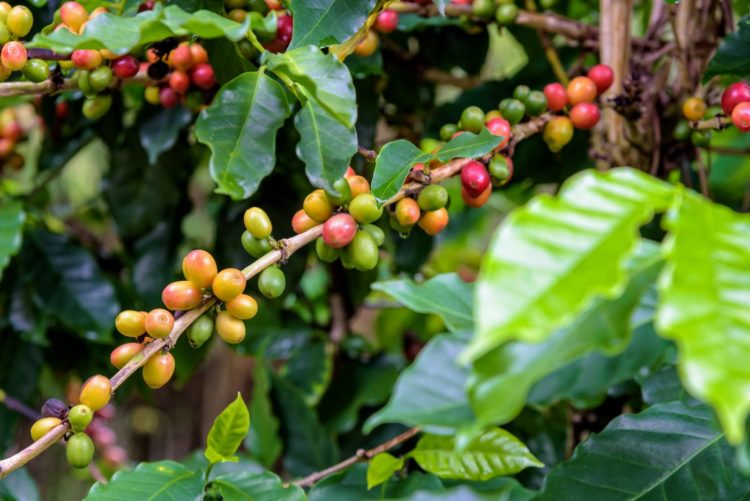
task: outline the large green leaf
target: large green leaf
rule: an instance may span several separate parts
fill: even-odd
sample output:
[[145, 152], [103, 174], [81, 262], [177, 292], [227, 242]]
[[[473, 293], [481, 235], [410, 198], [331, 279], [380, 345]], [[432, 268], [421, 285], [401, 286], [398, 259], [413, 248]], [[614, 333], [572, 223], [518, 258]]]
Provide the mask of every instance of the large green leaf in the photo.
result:
[[11, 257], [19, 250], [22, 240], [22, 231], [26, 216], [21, 203], [14, 201], [7, 200], [5, 201], [0, 201], [0, 279], [2, 276], [2, 272], [8, 264]]
[[565, 183], [557, 197], [541, 195], [511, 214], [500, 226], [484, 259], [477, 285], [476, 315], [478, 331], [463, 357], [465, 361], [473, 360], [511, 339], [534, 342], [542, 341], [558, 328], [570, 322], [598, 296], [612, 297], [620, 293], [627, 278], [623, 265], [638, 243], [638, 228], [653, 217], [654, 211], [666, 209], [672, 201], [673, 187], [631, 168], [617, 168], [604, 173], [589, 170], [576, 175]]
[[337, 179], [343, 176], [350, 163], [352, 156], [357, 153], [357, 133], [355, 128], [349, 128], [344, 125], [316, 100], [306, 95], [301, 108], [295, 117], [295, 126], [300, 135], [300, 140], [296, 148], [296, 154], [305, 163], [307, 175], [312, 185], [332, 191], [332, 183]]
[[428, 162], [434, 157], [430, 154], [425, 153], [407, 140], [400, 139], [395, 141], [388, 142], [380, 151], [376, 159], [376, 164], [372, 179], [372, 193], [382, 202], [388, 200], [400, 190], [414, 164]]
[[412, 366], [402, 372], [395, 386], [390, 400], [385, 407], [368, 419], [364, 427], [366, 433], [383, 423], [396, 422], [412, 426], [419, 426], [426, 430], [437, 433], [448, 433], [457, 428], [471, 423], [474, 417], [469, 405], [466, 385], [468, 370], [457, 365], [456, 358], [466, 345], [466, 336], [457, 334], [435, 336], [420, 352]]
[[700, 499], [744, 499], [750, 487], [750, 480], [742, 476], [734, 466], [734, 452], [724, 438], [722, 433], [714, 428], [710, 409], [703, 405], [690, 406], [679, 402], [656, 405], [637, 415], [623, 415], [615, 419], [600, 433], [592, 436], [577, 447], [571, 459], [553, 468], [547, 477], [541, 499], [558, 501], [575, 500], [677, 500]]
[[396, 472], [404, 467], [404, 458], [397, 458], [386, 452], [384, 452], [377, 455], [370, 460], [367, 471], [367, 488], [370, 489], [385, 482]]
[[375, 6], [376, 0], [308, 0], [300, 2], [292, 2], [291, 9], [295, 20], [293, 28], [293, 35], [289, 49], [292, 49], [306, 45], [314, 45], [322, 47], [343, 42], [358, 31], [358, 29], [364, 25], [370, 12]]
[[251, 423], [249, 432], [245, 440], [245, 449], [250, 452], [252, 456], [256, 458], [265, 466], [269, 467], [273, 465], [282, 450], [282, 444], [279, 435], [279, 422], [274, 414], [270, 398], [270, 391], [271, 387], [269, 370], [265, 364], [264, 359], [257, 357], [253, 371], [253, 391], [250, 406]]
[[121, 471], [115, 474], [108, 484], [96, 483], [84, 499], [88, 501], [168, 501], [199, 498], [203, 492], [203, 483], [202, 472], [191, 470], [173, 461], [161, 461], [152, 463], [141, 463], [133, 471]]
[[667, 255], [667, 264], [660, 280], [660, 304], [657, 316], [657, 329], [660, 334], [675, 341], [679, 351], [678, 366], [682, 381], [691, 394], [708, 402], [714, 407], [730, 442], [737, 444], [745, 437], [745, 422], [750, 406], [750, 366], [747, 362], [750, 357], [750, 248], [747, 244], [747, 236], [750, 232], [750, 215], [736, 213], [686, 190], [682, 200], [665, 220], [665, 226], [671, 231], [664, 244]]
[[234, 455], [248, 433], [250, 426], [250, 415], [246, 405], [238, 392], [236, 399], [231, 403], [217, 416], [208, 433], [205, 457], [212, 463], [223, 461], [237, 461], [237, 457]]
[[255, 473], [241, 472], [216, 477], [209, 485], [216, 488], [224, 501], [303, 501], [307, 499], [302, 488], [292, 485], [284, 486], [278, 476], [271, 472]]
[[445, 321], [446, 325], [451, 331], [472, 330], [474, 325], [472, 308], [474, 299], [472, 284], [465, 282], [455, 273], [438, 275], [424, 282], [419, 284], [408, 278], [378, 282], [372, 284], [372, 288], [386, 293], [411, 310], [421, 313], [438, 315]]
[[539, 467], [544, 466], [526, 447], [523, 443], [510, 433], [500, 428], [491, 428], [478, 436], [464, 448], [457, 450], [454, 436], [425, 435], [420, 439], [415, 449], [409, 453], [423, 469], [442, 478], [483, 481], [498, 476], [516, 473], [528, 467]]
[[275, 144], [277, 131], [291, 112], [291, 104], [283, 87], [262, 71], [242, 74], [222, 87], [211, 105], [202, 112], [197, 122], [196, 136], [199, 141], [208, 145], [212, 152], [210, 163], [211, 174], [218, 185], [217, 192], [229, 195], [235, 199], [247, 198], [256, 191], [261, 180], [271, 172], [275, 165]]
[[320, 339], [313, 339], [300, 349], [296, 350], [279, 374], [304, 398], [306, 404], [311, 407], [316, 406], [329, 384], [333, 374], [333, 353], [327, 343]]
[[734, 75], [739, 77], [743, 77], [750, 74], [750, 34], [750, 16], [744, 16], [738, 23], [738, 31], [726, 35], [719, 46], [709, 64], [704, 76], [704, 81], [707, 81], [711, 78], [717, 75]]

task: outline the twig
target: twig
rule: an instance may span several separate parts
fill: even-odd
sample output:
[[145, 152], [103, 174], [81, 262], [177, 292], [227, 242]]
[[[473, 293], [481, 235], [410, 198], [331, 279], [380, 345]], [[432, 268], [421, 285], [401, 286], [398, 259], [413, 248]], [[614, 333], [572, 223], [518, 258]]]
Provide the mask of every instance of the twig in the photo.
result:
[[359, 462], [366, 461], [381, 453], [389, 450], [417, 435], [421, 430], [417, 427], [413, 427], [401, 434], [369, 450], [359, 449], [356, 454], [337, 464], [323, 470], [311, 474], [301, 479], [292, 482], [299, 487], [309, 487], [313, 485], [318, 481], [328, 476], [344, 470]]
[[376, 160], [377, 156], [377, 152], [374, 151], [366, 148], [360, 145], [358, 145], [358, 154], [364, 158], [369, 162], [373, 162]]
[[24, 81], [12, 82], [6, 82], [0, 83], [0, 96], [39, 95], [49, 94], [61, 90], [77, 88], [77, 83], [71, 79], [66, 79], [61, 86], [49, 79], [38, 83]]
[[717, 116], [710, 119], [694, 122], [689, 122], [692, 129], [699, 130], [721, 130], [725, 129], [732, 124], [732, 119], [728, 117]]
[[60, 54], [48, 49], [38, 48], [27, 48], [27, 55], [28, 59], [37, 59], [58, 61], [67, 60], [71, 59], [69, 55]]
[[[545, 31], [540, 28], [536, 28], [535, 30], [542, 46], [546, 57], [555, 75], [559, 82], [566, 86], [569, 82], [568, 76], [563, 66], [555, 49]], [[526, 0], [525, 4], [529, 12], [537, 12], [538, 10], [535, 0]]]
[[34, 421], [38, 420], [41, 416], [41, 414], [21, 401], [13, 397], [8, 395], [2, 390], [0, 390], [0, 403], [3, 403], [8, 409], [18, 413], [31, 420]]

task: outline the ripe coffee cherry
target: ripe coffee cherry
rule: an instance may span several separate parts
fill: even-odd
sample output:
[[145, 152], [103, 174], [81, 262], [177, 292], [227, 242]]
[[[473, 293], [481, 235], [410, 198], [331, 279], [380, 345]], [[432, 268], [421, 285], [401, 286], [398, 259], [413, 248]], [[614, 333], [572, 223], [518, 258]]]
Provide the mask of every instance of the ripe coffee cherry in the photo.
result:
[[258, 280], [258, 288], [263, 295], [268, 298], [271, 299], [278, 297], [283, 293], [286, 283], [284, 274], [282, 270], [276, 266], [272, 266], [265, 269], [260, 273]]
[[220, 311], [217, 315], [215, 323], [215, 328], [217, 333], [221, 338], [221, 339], [230, 344], [238, 344], [244, 340], [246, 333], [246, 328], [243, 321], [234, 317], [227, 311]]
[[141, 311], [129, 310], [125, 310], [118, 314], [115, 320], [115, 325], [118, 332], [128, 337], [137, 337], [141, 335], [145, 332], [145, 327], [146, 313]]
[[159, 103], [165, 108], [171, 108], [177, 105], [179, 101], [179, 96], [172, 88], [168, 87], [164, 87], [159, 90]]
[[257, 239], [248, 231], [244, 231], [241, 237], [241, 242], [245, 251], [253, 257], [258, 258], [273, 250], [269, 240], [267, 239]]
[[463, 110], [460, 120], [461, 125], [464, 130], [475, 133], [479, 133], [484, 125], [484, 113], [481, 108], [474, 106], [470, 106]]
[[33, 24], [33, 16], [31, 12], [26, 6], [16, 5], [10, 11], [7, 16], [5, 23], [10, 33], [18, 37], [23, 37], [30, 32]]
[[316, 238], [315, 247], [316, 253], [319, 259], [324, 262], [330, 263], [335, 262], [338, 258], [339, 254], [337, 250], [327, 245], [321, 236], [317, 240]]
[[398, 14], [396, 11], [389, 9], [384, 9], [377, 17], [374, 26], [376, 30], [382, 33], [386, 34], [395, 31], [398, 25]]
[[214, 319], [208, 314], [204, 314], [194, 321], [188, 329], [187, 334], [188, 340], [192, 348], [198, 348], [204, 344], [212, 336], [214, 329]]
[[548, 84], [544, 87], [543, 91], [547, 99], [549, 109], [553, 112], [556, 112], [564, 109], [568, 100], [566, 88], [561, 84], [556, 82]]
[[355, 54], [361, 57], [368, 57], [375, 53], [377, 49], [379, 44], [379, 40], [377, 35], [374, 31], [370, 30], [366, 34], [364, 38], [358, 43], [354, 50]]
[[593, 103], [584, 102], [576, 104], [571, 110], [569, 114], [572, 124], [579, 129], [589, 129], [594, 127], [599, 121], [601, 114], [597, 105]]
[[228, 268], [220, 271], [213, 280], [212, 287], [214, 295], [219, 299], [223, 301], [230, 301], [239, 295], [245, 290], [246, 284], [246, 280], [243, 274], [240, 270], [232, 268]]
[[526, 108], [527, 113], [531, 116], [538, 116], [545, 112], [548, 104], [546, 96], [543, 92], [534, 90], [536, 91], [530, 91], [528, 95], [524, 98], [523, 102]]
[[744, 81], [733, 83], [727, 87], [722, 95], [721, 102], [722, 109], [727, 116], [731, 116], [733, 110], [736, 105], [742, 102], [750, 102], [750, 84]]
[[0, 54], [0, 61], [7, 70], [14, 71], [22, 70], [27, 61], [27, 51], [23, 44], [14, 40], [3, 45]]
[[297, 234], [302, 233], [318, 225], [316, 221], [310, 218], [303, 209], [299, 209], [295, 214], [292, 219], [292, 225], [293, 231]]
[[595, 84], [598, 92], [600, 94], [604, 93], [612, 84], [614, 79], [614, 71], [610, 66], [602, 64], [597, 64], [591, 68], [587, 74], [588, 78], [592, 80]]
[[383, 230], [379, 227], [375, 225], [371, 224], [367, 224], [362, 227], [363, 230], [368, 232], [372, 236], [375, 241], [377, 246], [379, 247], [384, 244], [385, 238], [385, 234]]
[[308, 194], [303, 203], [303, 208], [305, 212], [310, 218], [319, 223], [322, 223], [328, 219], [333, 214], [334, 208], [325, 196], [325, 192], [321, 188]]
[[352, 198], [352, 194], [350, 185], [345, 177], [341, 177], [334, 181], [332, 187], [335, 193], [333, 194], [326, 191], [324, 192], [327, 199], [333, 206], [341, 206], [349, 202]]
[[189, 90], [191, 82], [189, 75], [184, 71], [176, 70], [170, 73], [168, 82], [171, 89], [178, 94], [185, 94]]
[[81, 388], [79, 396], [79, 403], [87, 406], [94, 411], [101, 409], [109, 403], [111, 396], [111, 387], [110, 380], [106, 377], [102, 375], [95, 375], [86, 380]]
[[212, 286], [213, 281], [218, 272], [216, 262], [211, 254], [203, 250], [193, 250], [186, 255], [182, 262], [182, 271], [185, 278], [191, 282], [196, 287], [200, 289], [206, 289]]
[[[522, 101], [514, 98], [507, 98], [502, 100], [499, 106], [499, 112], [502, 118], [506, 119], [510, 124], [514, 125], [521, 122], [526, 113], [526, 107]], [[493, 119], [485, 117], [488, 122]]]
[[508, 25], [514, 23], [518, 15], [519, 11], [518, 7], [512, 3], [508, 3], [499, 5], [495, 14], [496, 21], [501, 25]]
[[167, 60], [168, 64], [178, 70], [187, 71], [193, 66], [193, 55], [190, 46], [185, 42], [183, 42], [170, 52]]
[[84, 23], [88, 20], [89, 16], [85, 8], [79, 3], [75, 1], [66, 1], [60, 8], [60, 15], [63, 22], [72, 32], [79, 33]]
[[449, 199], [449, 195], [446, 189], [442, 186], [433, 184], [424, 187], [418, 196], [417, 201], [419, 208], [424, 211], [433, 211], [445, 207]]
[[32, 426], [30, 430], [30, 434], [33, 441], [37, 441], [45, 435], [51, 430], [62, 422], [60, 418], [54, 417], [45, 417], [36, 421]]
[[263, 209], [256, 207], [251, 207], [245, 211], [243, 219], [245, 227], [255, 239], [266, 239], [272, 234], [272, 225], [269, 217]]
[[145, 324], [146, 331], [152, 338], [163, 338], [168, 336], [172, 330], [174, 325], [174, 317], [169, 311], [159, 308], [152, 310], [147, 314]]
[[347, 259], [356, 270], [363, 271], [373, 270], [377, 266], [378, 260], [378, 247], [376, 241], [370, 233], [360, 229], [350, 244], [345, 250], [345, 254]]
[[400, 225], [407, 227], [416, 224], [421, 215], [421, 211], [417, 201], [411, 198], [405, 198], [398, 201], [395, 208], [395, 217]]
[[68, 407], [65, 403], [58, 399], [52, 398], [45, 401], [42, 407], [41, 411], [42, 417], [54, 417], [62, 419], [67, 415], [68, 411]]
[[98, 50], [79, 49], [72, 52], [71, 56], [71, 60], [74, 66], [79, 69], [92, 70], [96, 68], [102, 64], [102, 57]]
[[429, 235], [432, 236], [436, 235], [442, 231], [447, 225], [449, 221], [448, 211], [444, 207], [435, 211], [424, 212], [418, 223], [419, 227]]
[[68, 414], [68, 420], [71, 427], [74, 432], [83, 432], [91, 422], [94, 416], [93, 411], [86, 405], [79, 404], [71, 408]]
[[461, 190], [461, 195], [464, 202], [467, 206], [474, 208], [479, 208], [486, 204], [492, 192], [492, 186], [490, 185], [479, 195], [476, 197], [472, 197], [468, 192], [464, 186]]
[[587, 77], [578, 76], [572, 79], [566, 88], [569, 104], [574, 105], [583, 102], [593, 102], [596, 98], [598, 90], [594, 81]]
[[462, 185], [472, 197], [478, 197], [491, 183], [490, 176], [486, 168], [482, 163], [476, 161], [472, 161], [464, 167], [461, 172], [461, 179]]
[[100, 66], [92, 71], [89, 76], [89, 81], [90, 85], [95, 92], [99, 92], [107, 88], [111, 84], [112, 78], [112, 70], [107, 66]]
[[253, 318], [257, 315], [258, 307], [256, 300], [252, 296], [245, 294], [240, 294], [240, 295], [231, 300], [226, 302], [225, 306], [228, 312], [233, 316], [241, 320], [248, 320]]
[[201, 63], [194, 66], [191, 71], [191, 77], [194, 84], [198, 88], [206, 90], [210, 89], [216, 85], [216, 81], [213, 68], [209, 63]]
[[200, 288], [191, 282], [192, 281], [176, 281], [171, 283], [164, 288], [162, 294], [162, 300], [167, 308], [174, 311], [187, 310], [194, 308], [200, 304], [202, 298]]
[[682, 106], [682, 113], [687, 120], [696, 121], [701, 120], [705, 114], [706, 110], [706, 105], [703, 99], [694, 96], [686, 99]]
[[28, 60], [22, 71], [27, 80], [34, 82], [41, 82], [49, 78], [50, 72], [48, 63], [46, 61], [39, 59]]
[[502, 139], [500, 143], [495, 149], [496, 151], [505, 147], [508, 143], [512, 135], [511, 126], [509, 122], [503, 118], [495, 118], [487, 122], [486, 126], [491, 133], [498, 136], [502, 136]]
[[208, 54], [204, 47], [198, 43], [194, 43], [189, 46], [191, 52], [193, 65], [203, 64], [208, 62]]
[[322, 237], [325, 243], [329, 246], [336, 249], [344, 247], [350, 243], [356, 234], [357, 230], [357, 223], [350, 214], [342, 213], [333, 216], [324, 223], [322, 231]]
[[87, 468], [93, 459], [94, 451], [94, 444], [90, 437], [84, 433], [76, 433], [68, 439], [66, 450], [66, 455], [68, 462], [73, 468], [80, 469]]
[[491, 176], [493, 185], [499, 187], [503, 186], [511, 180], [513, 173], [513, 163], [511, 158], [498, 154], [493, 157], [488, 166], [488, 169]]
[[175, 360], [172, 354], [168, 353], [156, 353], [149, 359], [143, 367], [142, 374], [144, 380], [149, 387], [153, 389], [158, 389], [165, 385], [171, 378], [174, 372], [175, 366]]
[[96, 120], [104, 116], [111, 107], [112, 101], [112, 95], [98, 95], [86, 99], [82, 107], [82, 114], [87, 118], [91, 120]]
[[554, 117], [545, 124], [543, 135], [544, 141], [552, 152], [558, 152], [572, 140], [574, 130], [572, 122], [568, 117], [558, 116], [559, 117]]
[[376, 222], [381, 217], [383, 209], [378, 205], [377, 201], [373, 195], [369, 193], [356, 196], [349, 205], [349, 211], [352, 217], [359, 223], [363, 224]]
[[731, 116], [733, 124], [742, 132], [746, 132], [750, 131], [750, 102], [742, 102], [735, 106]]
[[358, 175], [352, 175], [345, 177], [350, 187], [351, 195], [352, 199], [362, 194], [369, 193], [370, 191], [370, 187], [369, 183], [365, 177]]
[[124, 366], [137, 355], [143, 351], [144, 345], [137, 343], [126, 343], [114, 349], [110, 355], [110, 360], [113, 366], [120, 370]]

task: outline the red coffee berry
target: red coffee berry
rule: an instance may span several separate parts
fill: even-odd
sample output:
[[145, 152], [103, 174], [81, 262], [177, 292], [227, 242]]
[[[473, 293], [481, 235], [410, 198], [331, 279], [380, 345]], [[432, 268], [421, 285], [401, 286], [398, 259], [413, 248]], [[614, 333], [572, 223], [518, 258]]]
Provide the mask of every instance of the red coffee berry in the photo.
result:
[[462, 185], [472, 197], [478, 197], [490, 185], [491, 181], [490, 176], [486, 168], [482, 163], [476, 161], [472, 161], [464, 167], [461, 172], [461, 179]]
[[207, 288], [211, 287], [213, 281], [218, 271], [216, 263], [212, 255], [204, 250], [193, 250], [184, 257], [182, 264], [183, 275], [198, 288]]
[[357, 223], [351, 215], [345, 213], [341, 213], [333, 216], [324, 223], [322, 231], [322, 236], [325, 243], [332, 248], [342, 248], [349, 244], [355, 236], [357, 231]]
[[126, 343], [114, 349], [110, 355], [110, 360], [113, 366], [120, 369], [136, 355], [144, 349], [144, 345], [137, 343]]
[[181, 310], [188, 310], [194, 308], [200, 304], [201, 298], [201, 293], [199, 287], [189, 281], [175, 281], [166, 286], [163, 290], [162, 295], [162, 300], [167, 308], [174, 311]]
[[102, 57], [99, 51], [95, 50], [82, 49], [71, 52], [71, 61], [76, 68], [86, 70], [93, 70], [102, 64]]
[[209, 63], [202, 63], [194, 66], [191, 71], [191, 78], [196, 87], [206, 90], [216, 86], [216, 81], [213, 68]]
[[152, 310], [147, 314], [145, 322], [145, 329], [148, 335], [154, 338], [163, 338], [168, 336], [174, 325], [174, 317], [169, 311], [159, 308]]
[[564, 109], [567, 104], [568, 98], [566, 89], [562, 84], [555, 82], [546, 85], [543, 90], [548, 102], [548, 106], [551, 112], [556, 112]]
[[396, 30], [399, 21], [398, 14], [396, 11], [389, 9], [384, 9], [377, 17], [374, 26], [376, 30], [380, 32], [385, 34], [390, 33]]
[[731, 116], [735, 106], [742, 102], [750, 102], [750, 85], [746, 82], [742, 81], [731, 84], [727, 87], [722, 95], [721, 102], [722, 109], [727, 116]]
[[589, 129], [594, 127], [599, 121], [601, 114], [597, 105], [593, 103], [583, 102], [575, 105], [571, 110], [569, 114], [571, 121], [576, 128], [581, 129]]
[[171, 108], [177, 105], [179, 101], [179, 96], [172, 88], [168, 87], [162, 87], [159, 92], [159, 100], [161, 105], [165, 108]]
[[288, 44], [291, 40], [293, 31], [293, 20], [292, 16], [286, 15], [282, 16], [279, 16], [277, 23], [277, 38], [284, 42]]
[[2, 62], [2, 66], [8, 70], [13, 71], [18, 71], [23, 68], [27, 61], [27, 53], [26, 49], [22, 43], [16, 41], [12, 41], [4, 44], [0, 53], [0, 61]]
[[[511, 137], [511, 126], [509, 122], [503, 118], [497, 117], [488, 121], [486, 124], [487, 129], [494, 135], [502, 136], [503, 138], [499, 145], [496, 148], [497, 151], [505, 147], [508, 143]], [[457, 136], [460, 133], [456, 133]]]
[[429, 235], [433, 236], [438, 234], [446, 227], [449, 221], [449, 214], [445, 208], [442, 208], [435, 211], [424, 212], [417, 224]]
[[477, 208], [481, 207], [486, 204], [492, 192], [492, 187], [488, 186], [485, 190], [476, 197], [472, 197], [464, 186], [461, 190], [461, 195], [463, 200], [466, 205], [473, 208]]
[[293, 230], [296, 234], [302, 233], [312, 228], [319, 224], [308, 216], [304, 210], [305, 209], [299, 209], [294, 215], [291, 222]]
[[612, 85], [614, 78], [614, 71], [610, 66], [602, 64], [597, 64], [590, 69], [587, 75], [595, 84], [599, 94], [603, 93]]
[[193, 55], [190, 46], [186, 43], [182, 43], [170, 52], [168, 59], [168, 63], [177, 70], [189, 70], [193, 65]]
[[593, 80], [587, 77], [578, 76], [571, 80], [567, 87], [568, 102], [573, 105], [583, 102], [594, 102], [598, 92], [597, 87]]
[[113, 74], [118, 78], [123, 79], [132, 78], [138, 73], [140, 65], [138, 59], [131, 55], [127, 55], [116, 58], [111, 64]]
[[185, 94], [189, 90], [191, 82], [190, 78], [186, 72], [180, 70], [176, 70], [169, 74], [169, 85], [172, 90], [179, 94]]
[[412, 198], [403, 198], [397, 202], [394, 214], [399, 224], [404, 227], [410, 227], [417, 223], [421, 216], [421, 210], [416, 200]]
[[741, 102], [735, 106], [732, 112], [731, 116], [733, 124], [742, 132], [746, 132], [750, 131], [750, 102]]
[[193, 65], [196, 65], [208, 62], [208, 56], [207, 52], [203, 46], [197, 43], [190, 44], [190, 49], [192, 57], [192, 61]]

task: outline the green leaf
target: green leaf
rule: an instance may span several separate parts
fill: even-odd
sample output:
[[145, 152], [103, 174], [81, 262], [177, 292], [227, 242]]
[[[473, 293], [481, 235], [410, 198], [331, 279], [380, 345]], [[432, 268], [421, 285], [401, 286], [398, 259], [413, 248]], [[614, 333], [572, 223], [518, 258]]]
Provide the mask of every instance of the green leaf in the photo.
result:
[[626, 259], [634, 250], [638, 241], [638, 228], [652, 218], [655, 210], [662, 210], [669, 206], [673, 195], [673, 187], [631, 168], [617, 168], [604, 173], [587, 170], [569, 179], [556, 197], [541, 195], [513, 213], [501, 224], [485, 257], [477, 284], [476, 314], [478, 331], [462, 358], [466, 361], [474, 360], [510, 339], [534, 342], [542, 341], [558, 328], [570, 322], [598, 296], [613, 297], [620, 293], [627, 277], [623, 270]]
[[460, 451], [456, 449], [455, 437], [451, 436], [425, 435], [420, 439], [416, 447], [409, 455], [414, 458], [421, 468], [442, 478], [484, 481], [497, 476], [514, 474], [528, 467], [540, 467], [544, 466], [526, 447], [523, 443], [510, 433], [499, 428], [492, 428], [482, 433]]
[[296, 351], [279, 373], [288, 383], [292, 385], [303, 398], [308, 406], [315, 407], [327, 389], [333, 374], [333, 354], [326, 342], [320, 339], [313, 339], [308, 343]]
[[395, 386], [390, 400], [386, 406], [368, 419], [364, 426], [364, 430], [367, 434], [378, 425], [389, 422], [397, 422], [411, 426], [419, 426], [426, 430], [437, 433], [445, 433], [473, 422], [474, 417], [469, 405], [466, 387], [468, 370], [456, 364], [456, 358], [466, 345], [465, 336], [454, 335], [441, 335], [431, 339], [421, 351], [412, 365], [402, 372]]
[[0, 482], [0, 498], [4, 501], [39, 501], [39, 493], [35, 483], [29, 474], [27, 468], [22, 468], [11, 473]]
[[225, 408], [215, 420], [208, 434], [205, 455], [209, 462], [214, 463], [221, 461], [234, 461], [238, 460], [234, 455], [248, 433], [250, 426], [250, 414], [239, 392], [236, 399]]
[[358, 146], [356, 129], [346, 127], [316, 100], [307, 95], [300, 110], [295, 117], [295, 126], [300, 135], [300, 141], [297, 146], [296, 151], [297, 156], [305, 163], [307, 175], [312, 185], [332, 191], [332, 182], [344, 175], [352, 157], [357, 151]]
[[178, 499], [198, 499], [203, 493], [203, 480], [201, 471], [192, 471], [173, 461], [161, 461], [150, 463], [141, 463], [132, 471], [121, 471], [114, 474], [108, 484], [95, 483], [84, 500], [88, 501], [141, 501], [145, 499], [152, 501], [170, 501]]
[[368, 469], [368, 464], [356, 464], [344, 471], [327, 477], [313, 486], [309, 493], [309, 501], [366, 501], [408, 499], [410, 495], [416, 492], [425, 492], [444, 491], [444, 487], [437, 476], [414, 472], [402, 479], [394, 477], [385, 482], [380, 488], [373, 491], [368, 490], [366, 486], [366, 473]]
[[472, 330], [474, 326], [472, 309], [474, 300], [473, 285], [465, 282], [455, 273], [440, 274], [420, 284], [408, 278], [378, 282], [372, 284], [372, 289], [384, 292], [395, 299], [408, 308], [419, 313], [439, 315], [451, 331]]
[[15, 255], [18, 251], [22, 242], [22, 231], [26, 216], [22, 203], [10, 200], [0, 201], [0, 278], [2, 277], [2, 273], [10, 261], [11, 256]]
[[404, 458], [397, 458], [386, 452], [384, 452], [377, 455], [370, 460], [367, 471], [367, 488], [370, 489], [385, 482], [396, 472], [404, 466]]
[[435, 156], [440, 162], [445, 162], [455, 158], [474, 158], [482, 156], [490, 152], [503, 141], [503, 137], [493, 134], [484, 126], [478, 135], [470, 132], [465, 132], [453, 138], [446, 144], [439, 149]]
[[376, 164], [372, 179], [372, 192], [380, 202], [384, 202], [389, 199], [400, 190], [414, 164], [429, 162], [434, 156], [422, 151], [409, 141], [402, 139], [388, 142], [380, 151], [376, 159]]
[[309, 0], [302, 2], [293, 2], [291, 8], [295, 21], [293, 28], [293, 35], [289, 49], [310, 45], [324, 47], [334, 44], [341, 43], [356, 33], [358, 29], [364, 25], [370, 12], [375, 6], [376, 0]]
[[303, 501], [307, 499], [302, 489], [292, 484], [284, 486], [278, 476], [271, 472], [256, 473], [241, 472], [219, 476], [212, 480], [210, 485], [217, 488], [224, 501]]
[[171, 149], [176, 143], [179, 132], [192, 122], [193, 117], [190, 110], [182, 106], [177, 106], [161, 110], [147, 120], [143, 122], [139, 129], [139, 135], [141, 144], [148, 154], [149, 163], [155, 164], [160, 154]]
[[683, 383], [691, 394], [710, 403], [715, 408], [730, 443], [739, 444], [745, 436], [745, 421], [750, 409], [750, 367], [747, 362], [750, 355], [750, 250], [746, 242], [750, 229], [750, 215], [736, 213], [722, 206], [716, 205], [697, 194], [686, 190], [680, 203], [676, 205], [664, 222], [670, 233], [664, 244], [667, 256], [667, 264], [660, 280], [660, 303], [657, 316], [657, 331], [663, 336], [674, 340], [678, 347], [678, 367]]
[[637, 415], [625, 414], [614, 419], [601, 433], [593, 435], [577, 447], [572, 457], [551, 470], [547, 477], [541, 499], [559, 501], [590, 499], [625, 500], [646, 499], [742, 499], [750, 488], [750, 480], [742, 476], [734, 466], [734, 451], [713, 426], [710, 408], [703, 405], [691, 406], [678, 402], [658, 404]]
[[732, 33], [728, 33], [722, 40], [707, 68], [703, 78], [705, 82], [717, 75], [734, 75], [739, 77], [743, 77], [750, 74], [750, 60], [748, 57], [750, 54], [750, 16], [744, 16], [738, 23], [738, 30]]
[[279, 435], [279, 422], [274, 414], [270, 398], [270, 391], [271, 387], [269, 370], [262, 358], [257, 357], [253, 371], [253, 391], [250, 406], [250, 414], [252, 418], [249, 432], [245, 440], [245, 448], [266, 467], [270, 467], [274, 464], [282, 450], [282, 444]]
[[233, 41], [237, 41], [245, 38], [250, 22], [249, 18], [241, 24], [209, 10], [201, 10], [191, 13], [185, 11], [175, 5], [170, 5], [163, 10], [163, 23], [171, 29], [175, 35], [191, 35], [206, 39], [225, 37]]
[[637, 379], [641, 386], [641, 393], [643, 401], [647, 404], [651, 405], [676, 401], [682, 401], [688, 403], [695, 400], [690, 397], [681, 383], [675, 366], [671, 365], [667, 365], [654, 372], [645, 375]]
[[304, 89], [306, 96], [310, 96], [316, 100], [319, 106], [325, 109], [337, 120], [348, 129], [354, 128], [357, 116], [357, 107], [355, 90], [350, 72], [347, 67], [332, 54], [325, 54], [319, 49], [313, 46], [307, 46], [274, 55], [268, 51], [263, 54], [263, 58], [267, 63], [269, 68], [283, 79], [290, 79], [295, 85]]
[[236, 200], [250, 197], [257, 189], [261, 180], [273, 170], [275, 163], [275, 149], [276, 133], [291, 112], [291, 104], [283, 87], [263, 72], [263, 71], [242, 74], [222, 87], [211, 105], [202, 112], [197, 121], [196, 130], [197, 139], [211, 148], [210, 172], [218, 186], [217, 192], [229, 195]]

